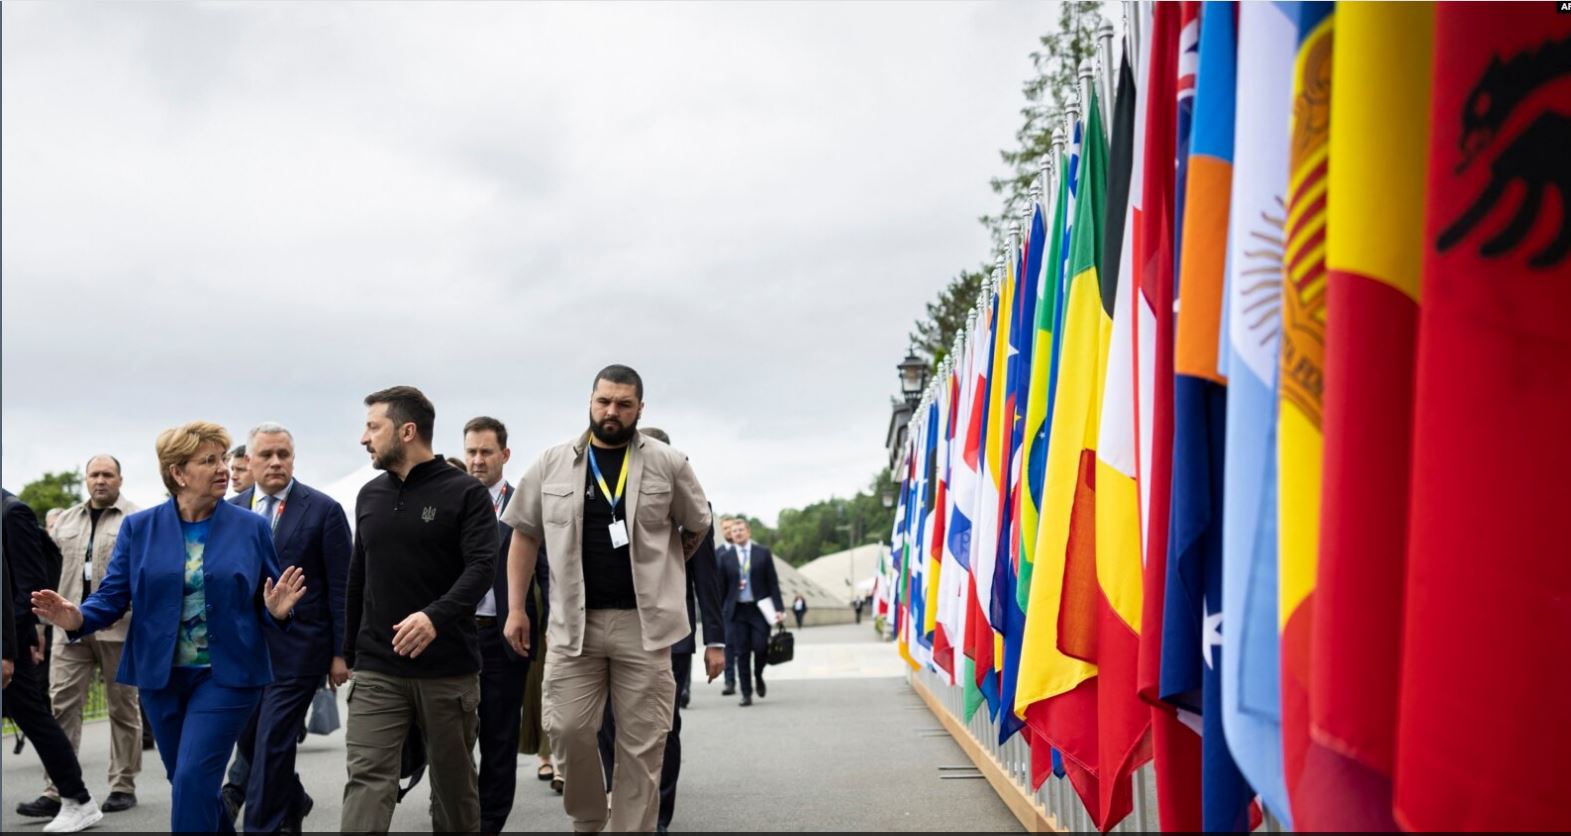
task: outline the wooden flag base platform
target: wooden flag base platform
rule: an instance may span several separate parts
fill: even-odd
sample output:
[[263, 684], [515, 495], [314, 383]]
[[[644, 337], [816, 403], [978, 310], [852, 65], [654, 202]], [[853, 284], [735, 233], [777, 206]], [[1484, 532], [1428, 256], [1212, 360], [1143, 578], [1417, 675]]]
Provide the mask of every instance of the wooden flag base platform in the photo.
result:
[[962, 723], [947, 710], [942, 703], [918, 677], [912, 676], [908, 680], [914, 690], [991, 785], [1000, 798], [1021, 823], [1027, 832], [1065, 832], [1052, 814], [1048, 812], [1019, 785], [1011, 779], [1002, 764], [973, 737]]

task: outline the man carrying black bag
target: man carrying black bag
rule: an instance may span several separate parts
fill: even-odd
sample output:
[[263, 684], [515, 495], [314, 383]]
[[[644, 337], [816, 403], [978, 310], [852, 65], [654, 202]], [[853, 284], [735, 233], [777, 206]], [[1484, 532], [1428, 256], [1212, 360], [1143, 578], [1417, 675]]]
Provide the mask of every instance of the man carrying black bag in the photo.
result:
[[735, 545], [720, 563], [726, 595], [722, 610], [725, 619], [728, 651], [736, 656], [738, 678], [742, 693], [739, 706], [750, 706], [755, 685], [759, 698], [765, 698], [767, 691], [763, 676], [771, 626], [783, 621], [785, 611], [772, 554], [768, 548], [750, 540], [750, 528], [744, 519], [736, 519], [733, 530]]

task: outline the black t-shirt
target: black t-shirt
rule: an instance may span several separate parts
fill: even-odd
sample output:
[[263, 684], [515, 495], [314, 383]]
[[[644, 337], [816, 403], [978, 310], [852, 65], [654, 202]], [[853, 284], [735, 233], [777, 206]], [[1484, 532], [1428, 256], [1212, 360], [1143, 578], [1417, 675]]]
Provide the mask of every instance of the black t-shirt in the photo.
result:
[[[609, 527], [616, 520], [626, 521], [627, 498], [625, 492], [613, 515], [609, 499], [599, 487], [594, 466], [586, 466], [586, 496], [584, 508], [582, 538], [582, 564], [588, 609], [635, 609], [637, 604], [633, 581], [629, 546], [613, 548]], [[599, 448], [591, 445], [587, 454], [593, 456], [607, 487], [615, 493], [626, 458], [627, 448]]]

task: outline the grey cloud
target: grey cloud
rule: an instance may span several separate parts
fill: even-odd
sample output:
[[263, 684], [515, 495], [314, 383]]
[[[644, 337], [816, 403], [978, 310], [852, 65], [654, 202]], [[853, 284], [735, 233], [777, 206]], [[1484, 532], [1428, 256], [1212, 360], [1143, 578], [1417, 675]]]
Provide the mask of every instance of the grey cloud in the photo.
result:
[[162, 427], [201, 416], [239, 432], [263, 419], [282, 421], [297, 433], [301, 478], [325, 484], [364, 464], [361, 396], [396, 381], [423, 386], [438, 404], [439, 451], [457, 450], [462, 420], [486, 412], [510, 423], [515, 477], [539, 451], [583, 427], [591, 375], [608, 362], [632, 363], [649, 380], [648, 422], [663, 425], [693, 458], [718, 505], [772, 517], [779, 507], [858, 490], [880, 465], [894, 372], [914, 317], [955, 271], [987, 259], [987, 238], [973, 218], [997, 206], [986, 179], [999, 171], [996, 149], [1011, 142], [1030, 50], [1057, 10], [1037, 3], [356, 4], [8, 4], [3, 7], [3, 250], [0, 254], [0, 388], [4, 482], [14, 489], [44, 470], [72, 467], [102, 448], [122, 456], [132, 495], [158, 497], [150, 440]]

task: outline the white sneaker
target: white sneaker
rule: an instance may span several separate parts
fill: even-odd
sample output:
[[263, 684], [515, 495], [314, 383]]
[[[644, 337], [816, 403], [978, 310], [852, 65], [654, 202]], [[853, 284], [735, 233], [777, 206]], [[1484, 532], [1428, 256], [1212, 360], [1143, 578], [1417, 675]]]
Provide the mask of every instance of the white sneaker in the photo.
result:
[[102, 820], [103, 814], [92, 798], [85, 802], [78, 802], [68, 799], [62, 799], [62, 806], [60, 811], [51, 822], [44, 826], [42, 830], [46, 833], [74, 833], [88, 828]]

